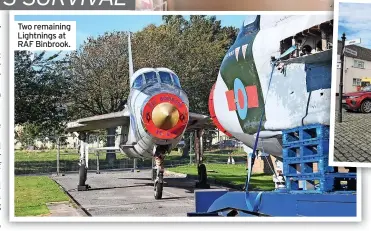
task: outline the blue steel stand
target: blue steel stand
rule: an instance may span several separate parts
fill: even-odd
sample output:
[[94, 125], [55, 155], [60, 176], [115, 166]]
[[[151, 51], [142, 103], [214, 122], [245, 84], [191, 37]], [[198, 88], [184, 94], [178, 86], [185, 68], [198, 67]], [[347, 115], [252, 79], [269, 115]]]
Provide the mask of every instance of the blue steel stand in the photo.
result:
[[230, 192], [226, 190], [205, 190], [195, 191], [195, 199], [196, 209], [195, 213], [188, 213], [188, 216], [318, 216], [323, 217], [327, 216], [350, 217], [356, 216], [356, 173], [355, 168], [350, 168], [348, 173], [343, 173], [337, 172], [337, 168], [328, 165], [329, 142], [329, 127], [324, 125], [317, 124], [313, 125], [303, 126], [283, 131], [282, 139], [283, 145], [283, 154], [284, 172], [286, 188], [263, 192], [250, 192], [246, 191]]

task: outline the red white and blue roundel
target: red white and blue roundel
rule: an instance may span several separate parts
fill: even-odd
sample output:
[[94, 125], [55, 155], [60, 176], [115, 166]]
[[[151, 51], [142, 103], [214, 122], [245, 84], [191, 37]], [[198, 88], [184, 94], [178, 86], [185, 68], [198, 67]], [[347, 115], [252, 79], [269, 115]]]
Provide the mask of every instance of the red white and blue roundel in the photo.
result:
[[245, 120], [247, 116], [248, 112], [248, 108], [254, 108], [259, 107], [259, 103], [258, 99], [257, 88], [255, 85], [247, 86], [245, 87], [242, 82], [238, 77], [234, 81], [234, 89], [226, 92], [226, 96], [228, 104], [229, 111], [235, 111], [237, 110], [238, 115], [241, 120]]

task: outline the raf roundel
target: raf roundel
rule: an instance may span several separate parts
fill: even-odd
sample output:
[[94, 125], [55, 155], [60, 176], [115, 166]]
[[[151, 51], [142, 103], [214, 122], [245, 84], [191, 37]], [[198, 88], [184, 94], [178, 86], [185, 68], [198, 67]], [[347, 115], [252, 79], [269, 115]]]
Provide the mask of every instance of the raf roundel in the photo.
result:
[[234, 98], [236, 101], [238, 115], [241, 120], [243, 120], [247, 117], [248, 105], [248, 98], [245, 87], [244, 86], [242, 82], [239, 78], [236, 78], [234, 81]]

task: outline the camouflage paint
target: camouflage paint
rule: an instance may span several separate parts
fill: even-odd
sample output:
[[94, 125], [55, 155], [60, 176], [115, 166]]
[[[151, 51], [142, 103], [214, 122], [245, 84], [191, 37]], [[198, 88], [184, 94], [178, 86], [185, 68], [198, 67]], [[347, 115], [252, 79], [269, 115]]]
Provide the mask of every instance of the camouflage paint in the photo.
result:
[[[238, 115], [238, 98], [235, 98], [237, 108], [235, 111], [239, 119], [240, 126], [245, 133], [252, 134], [256, 132], [263, 110], [264, 104], [264, 100], [260, 83], [253, 56], [252, 49], [255, 38], [260, 29], [260, 16], [257, 16], [256, 20], [250, 24], [243, 26], [235, 42], [229, 50], [222, 63], [220, 70], [221, 75], [228, 89], [233, 91], [235, 82], [237, 78], [241, 81], [244, 87], [251, 86], [256, 86], [258, 101], [258, 107], [254, 107], [248, 108], [246, 119]], [[244, 55], [244, 47], [246, 47], [245, 58]], [[247, 102], [244, 102], [244, 107], [247, 107]], [[247, 94], [247, 98], [249, 98], [249, 94]]]

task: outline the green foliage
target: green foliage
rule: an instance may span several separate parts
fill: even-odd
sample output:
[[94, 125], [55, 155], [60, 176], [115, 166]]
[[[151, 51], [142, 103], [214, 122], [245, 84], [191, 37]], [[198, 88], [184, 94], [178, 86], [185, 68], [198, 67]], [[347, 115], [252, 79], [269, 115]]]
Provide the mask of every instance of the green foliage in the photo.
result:
[[38, 54], [25, 51], [15, 51], [15, 66], [14, 70], [15, 84], [15, 124], [21, 125], [29, 122], [28, 126], [32, 123], [37, 123], [41, 131], [45, 134], [53, 135], [58, 134], [63, 130], [64, 122], [68, 119], [64, 107], [64, 99], [66, 95], [68, 87], [68, 80], [64, 75], [61, 62], [58, 58], [59, 54], [46, 57], [45, 52]]
[[72, 112], [71, 116], [78, 118], [86, 116], [96, 115], [119, 111], [123, 110], [130, 89], [129, 82], [127, 33], [123, 32], [107, 32], [103, 35], [101, 35], [96, 38], [90, 37], [84, 43], [78, 50], [69, 54], [66, 60], [66, 73], [71, 80], [69, 96], [69, 112]]
[[208, 114], [208, 101], [209, 93], [216, 80], [221, 62], [230, 45], [233, 43], [236, 37], [237, 30], [232, 27], [222, 27], [220, 21], [217, 21], [214, 16], [191, 16], [189, 21], [185, 20], [183, 16], [176, 15], [174, 16], [163, 16], [164, 24], [159, 26], [150, 25], [143, 30], [136, 33], [133, 38], [133, 49], [134, 65], [136, 69], [147, 67], [167, 67], [176, 72], [180, 79], [182, 87], [189, 96], [190, 106], [191, 111], [199, 113]]

